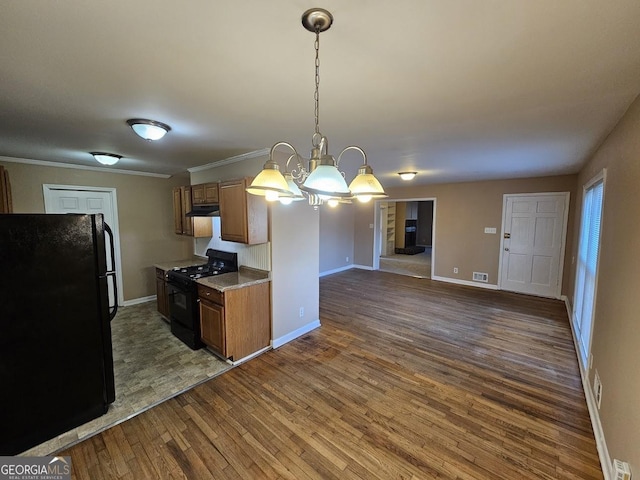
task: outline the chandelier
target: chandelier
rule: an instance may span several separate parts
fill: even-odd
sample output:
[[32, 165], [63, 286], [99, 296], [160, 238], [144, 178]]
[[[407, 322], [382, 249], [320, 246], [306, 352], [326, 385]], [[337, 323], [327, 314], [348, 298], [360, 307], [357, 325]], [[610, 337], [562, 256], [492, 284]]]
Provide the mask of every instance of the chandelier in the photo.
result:
[[[283, 141], [274, 144], [269, 153], [269, 157], [262, 170], [247, 189], [248, 193], [265, 197], [268, 202], [278, 200], [284, 204], [289, 204], [293, 201], [308, 199], [309, 204], [316, 206], [325, 203], [335, 207], [338, 203], [351, 203], [351, 199], [355, 198], [362, 202], [367, 202], [371, 199], [387, 197], [382, 186], [373, 174], [373, 169], [368, 165], [365, 152], [359, 146], [349, 146], [343, 149], [336, 159], [328, 153], [328, 139], [320, 132], [319, 125], [319, 41], [320, 33], [329, 29], [333, 21], [333, 16], [326, 9], [314, 8], [306, 11], [302, 16], [302, 23], [305, 29], [315, 34], [315, 84], [314, 99], [315, 131], [311, 139], [312, 146], [309, 160], [303, 158], [291, 144]], [[357, 175], [348, 187], [339, 165], [344, 153], [351, 150], [359, 152], [363, 159], [363, 164], [359, 167]], [[280, 171], [280, 166], [274, 159], [274, 152], [280, 146], [289, 148], [292, 152], [286, 163], [283, 175]]]

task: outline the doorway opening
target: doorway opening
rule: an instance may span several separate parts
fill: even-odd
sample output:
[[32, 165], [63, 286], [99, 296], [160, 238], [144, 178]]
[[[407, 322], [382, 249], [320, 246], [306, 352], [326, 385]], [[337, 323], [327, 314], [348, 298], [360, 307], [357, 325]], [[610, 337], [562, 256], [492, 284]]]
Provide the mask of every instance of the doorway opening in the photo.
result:
[[410, 199], [404, 200], [379, 202], [379, 234], [378, 249], [375, 257], [374, 268], [384, 271], [422, 278], [432, 278], [433, 269], [435, 226], [435, 199]]

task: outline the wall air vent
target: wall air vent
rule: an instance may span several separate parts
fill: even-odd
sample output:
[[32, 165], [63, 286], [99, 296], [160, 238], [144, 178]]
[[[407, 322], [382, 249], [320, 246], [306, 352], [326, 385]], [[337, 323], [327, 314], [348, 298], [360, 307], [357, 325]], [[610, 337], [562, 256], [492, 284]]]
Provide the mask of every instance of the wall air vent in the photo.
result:
[[477, 272], [473, 272], [473, 281], [484, 282], [488, 282], [488, 275], [487, 273]]
[[631, 480], [631, 474], [629, 464], [625, 462], [621, 461], [617, 459], [613, 459], [613, 480]]

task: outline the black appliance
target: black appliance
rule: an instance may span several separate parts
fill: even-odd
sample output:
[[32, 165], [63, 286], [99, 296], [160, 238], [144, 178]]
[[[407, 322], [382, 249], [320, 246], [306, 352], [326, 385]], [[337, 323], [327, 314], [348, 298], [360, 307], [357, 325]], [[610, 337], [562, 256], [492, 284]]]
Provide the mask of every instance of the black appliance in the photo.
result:
[[417, 224], [417, 220], [405, 220], [405, 248], [410, 247], [416, 247]]
[[176, 268], [167, 272], [167, 283], [169, 302], [171, 333], [192, 349], [196, 350], [204, 346], [201, 340], [200, 320], [199, 309], [197, 301], [198, 297], [196, 280], [199, 278], [238, 271], [237, 253], [228, 252], [212, 249], [208, 249], [206, 253], [208, 260], [207, 264]]
[[191, 211], [185, 214], [186, 217], [213, 216], [220, 216], [219, 211], [219, 204], [208, 204], [206, 205], [193, 205]]
[[[104, 414], [115, 399], [115, 392], [110, 322], [117, 312], [117, 302], [112, 235], [102, 215], [58, 214], [0, 214], [0, 404], [0, 455], [15, 455]], [[114, 305], [109, 305], [109, 281], [113, 281]], [[107, 266], [106, 244], [111, 246], [111, 263]]]

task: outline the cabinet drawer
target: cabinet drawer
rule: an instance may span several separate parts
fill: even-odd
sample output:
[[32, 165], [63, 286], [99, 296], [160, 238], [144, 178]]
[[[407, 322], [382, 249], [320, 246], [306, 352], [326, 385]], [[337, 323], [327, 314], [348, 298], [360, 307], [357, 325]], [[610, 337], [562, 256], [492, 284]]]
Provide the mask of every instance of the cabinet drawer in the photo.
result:
[[220, 291], [198, 284], [198, 296], [209, 301], [216, 303], [220, 305], [224, 305], [224, 294]]

